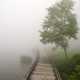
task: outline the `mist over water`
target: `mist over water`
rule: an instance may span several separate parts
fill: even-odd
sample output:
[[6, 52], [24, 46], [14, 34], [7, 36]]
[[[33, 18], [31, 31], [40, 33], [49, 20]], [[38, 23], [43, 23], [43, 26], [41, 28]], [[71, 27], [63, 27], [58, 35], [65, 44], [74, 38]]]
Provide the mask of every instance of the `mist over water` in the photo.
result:
[[[22, 55], [13, 55], [12, 53], [12, 55], [8, 53], [5, 53], [8, 55], [4, 55], [2, 56], [1, 54], [0, 59], [0, 80], [22, 80], [24, 77], [23, 71], [24, 73], [23, 68], [22, 66], [21, 68], [20, 57]], [[3, 54], [4, 54], [4, 53], [3, 52]], [[27, 69], [27, 66], [26, 67]], [[26, 69], [26, 71], [27, 71], [27, 70]]]
[[[32, 49], [27, 50], [26, 48], [26, 51], [24, 51], [18, 50], [20, 51], [13, 49], [9, 49], [11, 50], [8, 49], [6, 50], [0, 50], [1, 51], [0, 54], [0, 80], [24, 80], [25, 79], [24, 75], [25, 77], [25, 72], [27, 72], [29, 68], [29, 67], [31, 64], [31, 63], [25, 66], [21, 63], [21, 57], [24, 56], [29, 56], [33, 59], [31, 60], [34, 60], [35, 53], [34, 52]], [[33, 55], [34, 53], [34, 57]]]

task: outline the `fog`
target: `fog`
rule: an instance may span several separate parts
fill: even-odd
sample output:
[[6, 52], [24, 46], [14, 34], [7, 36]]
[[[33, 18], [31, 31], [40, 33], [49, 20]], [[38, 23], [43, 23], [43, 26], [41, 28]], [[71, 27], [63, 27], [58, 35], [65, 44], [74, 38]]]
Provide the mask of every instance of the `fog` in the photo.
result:
[[[6, 80], [11, 80], [16, 78], [17, 75], [18, 77], [19, 61], [19, 57], [22, 55], [30, 55], [30, 56], [35, 54], [35, 53], [34, 49], [39, 48], [37, 47], [41, 47], [42, 44], [40, 43], [39, 38], [39, 32], [37, 32], [41, 29], [41, 25], [44, 18], [47, 13], [46, 8], [48, 8], [52, 3], [53, 5], [56, 0], [52, 1], [54, 0], [0, 0], [0, 77], [1, 77], [0, 79], [4, 80], [8, 79]], [[80, 13], [79, 15], [80, 5], [79, 7], [80, 3], [79, 0], [75, 0], [77, 1], [77, 4], [75, 8], [75, 11], [77, 15], [78, 24], [80, 25]], [[72, 41], [73, 48], [74, 47], [75, 43], [77, 48], [78, 46], [79, 48], [80, 44], [78, 43], [80, 39], [76, 40], [78, 41]], [[15, 74], [14, 78], [10, 77], [11, 73], [14, 75]], [[79, 36], [77, 37], [80, 37], [80, 33]], [[5, 75], [5, 79], [4, 77]]]

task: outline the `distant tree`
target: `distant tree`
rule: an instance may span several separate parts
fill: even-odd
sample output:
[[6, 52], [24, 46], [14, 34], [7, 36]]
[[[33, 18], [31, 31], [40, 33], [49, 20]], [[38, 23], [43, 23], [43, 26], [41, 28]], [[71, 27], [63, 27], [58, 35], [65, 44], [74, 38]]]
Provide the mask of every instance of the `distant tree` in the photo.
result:
[[62, 47], [64, 50], [66, 58], [67, 56], [67, 48], [69, 44], [68, 44], [70, 39], [72, 38], [76, 39], [77, 38], [76, 35], [78, 31], [77, 22], [73, 9], [73, 5], [74, 5], [72, 0], [61, 0], [60, 2], [56, 3], [57, 4], [51, 6], [51, 7], [48, 8], [48, 14], [44, 20], [43, 24], [42, 31], [40, 31], [41, 35], [40, 34], [41, 38], [41, 42], [46, 43], [51, 43], [51, 44], [55, 43], [55, 45]]
[[21, 56], [20, 59], [20, 63], [23, 65], [27, 65], [31, 63], [32, 61], [31, 57], [25, 56]]

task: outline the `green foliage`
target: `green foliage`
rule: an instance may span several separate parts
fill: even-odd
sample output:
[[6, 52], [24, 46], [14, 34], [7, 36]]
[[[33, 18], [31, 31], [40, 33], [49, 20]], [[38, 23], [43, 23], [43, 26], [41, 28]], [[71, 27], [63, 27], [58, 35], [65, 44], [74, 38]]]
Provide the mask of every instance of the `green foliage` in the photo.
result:
[[75, 69], [73, 70], [75, 71], [72, 71], [71, 75], [70, 75], [68, 80], [80, 80], [80, 65], [76, 65]]
[[73, 1], [71, 0], [62, 0], [61, 2], [57, 3], [56, 4], [51, 6], [51, 7], [48, 8], [48, 14], [45, 19], [43, 23], [43, 28], [41, 32], [40, 31], [41, 35], [41, 41], [44, 43], [54, 43], [59, 46], [60, 46], [65, 49], [68, 47], [68, 43], [69, 39], [74, 38], [76, 39], [76, 34], [78, 30], [76, 18], [74, 13], [73, 12]]
[[[62, 58], [58, 59], [60, 58], [54, 60], [56, 61], [55, 62], [56, 66], [58, 69], [60, 73], [63, 80], [80, 80], [80, 54], [76, 54], [73, 56], [68, 60], [67, 60], [64, 58], [60, 59]], [[54, 66], [54, 63], [53, 64]]]

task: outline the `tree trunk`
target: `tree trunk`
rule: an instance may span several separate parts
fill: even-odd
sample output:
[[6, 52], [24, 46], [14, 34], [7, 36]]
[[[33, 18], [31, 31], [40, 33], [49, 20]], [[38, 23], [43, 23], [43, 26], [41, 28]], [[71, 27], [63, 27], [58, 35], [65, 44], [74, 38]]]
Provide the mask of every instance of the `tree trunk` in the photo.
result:
[[68, 59], [67, 48], [68, 47], [64, 47], [65, 58]]

